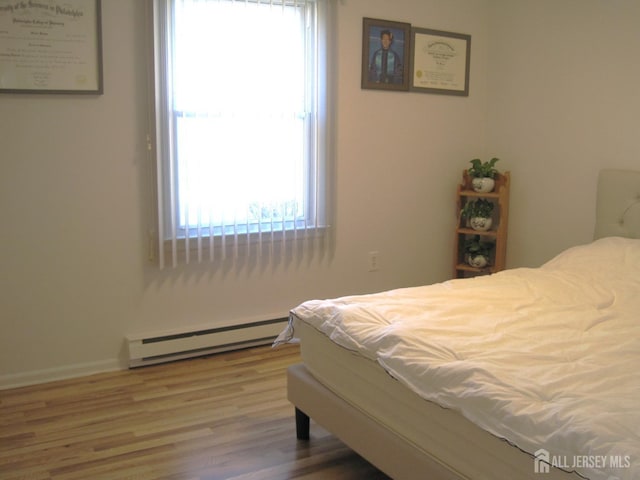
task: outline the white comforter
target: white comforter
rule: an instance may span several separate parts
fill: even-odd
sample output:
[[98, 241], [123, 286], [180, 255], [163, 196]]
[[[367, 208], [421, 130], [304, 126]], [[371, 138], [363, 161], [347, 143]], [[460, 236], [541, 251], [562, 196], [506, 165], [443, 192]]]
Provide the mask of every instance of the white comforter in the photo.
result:
[[592, 479], [640, 479], [640, 240], [606, 238], [584, 246], [573, 247], [537, 269], [512, 269], [489, 276], [367, 295], [304, 302], [292, 311], [292, 316], [310, 324], [342, 346], [377, 361], [387, 371], [425, 399], [456, 410], [482, 428], [532, 454], [542, 448], [549, 452], [550, 463]]

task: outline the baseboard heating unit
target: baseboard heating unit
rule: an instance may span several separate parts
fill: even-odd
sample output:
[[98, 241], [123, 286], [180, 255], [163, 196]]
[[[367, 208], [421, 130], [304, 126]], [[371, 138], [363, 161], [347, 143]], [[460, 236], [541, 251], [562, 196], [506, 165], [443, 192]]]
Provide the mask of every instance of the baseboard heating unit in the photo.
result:
[[184, 359], [194, 357], [255, 346], [270, 344], [286, 326], [288, 319], [283, 317], [274, 319], [229, 326], [159, 334], [150, 334], [130, 335], [125, 338], [128, 347], [129, 359], [129, 367], [132, 368]]

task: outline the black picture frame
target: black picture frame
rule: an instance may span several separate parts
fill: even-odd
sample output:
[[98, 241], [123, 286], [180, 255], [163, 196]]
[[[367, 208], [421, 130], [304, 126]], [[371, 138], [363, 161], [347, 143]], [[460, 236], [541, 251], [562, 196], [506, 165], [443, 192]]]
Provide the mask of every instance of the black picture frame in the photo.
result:
[[62, 2], [20, 2], [0, 0], [0, 62], [0, 93], [57, 94], [83, 94], [96, 95], [103, 94], [101, 0], [66, 0]]
[[411, 81], [410, 90], [417, 92], [453, 95], [468, 96], [469, 91], [471, 40], [471, 35], [423, 28], [413, 27], [411, 31], [412, 43], [411, 66]]
[[411, 25], [407, 23], [364, 17], [363, 23], [362, 60], [361, 87], [365, 89], [400, 91], [409, 91], [409, 67], [411, 47]]

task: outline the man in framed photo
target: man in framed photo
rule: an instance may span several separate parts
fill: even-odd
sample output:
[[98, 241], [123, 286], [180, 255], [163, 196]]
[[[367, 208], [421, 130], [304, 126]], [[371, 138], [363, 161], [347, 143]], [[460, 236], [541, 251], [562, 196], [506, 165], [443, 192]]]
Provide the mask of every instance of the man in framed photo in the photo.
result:
[[369, 63], [369, 81], [377, 83], [394, 84], [402, 84], [404, 80], [403, 77], [403, 70], [402, 57], [391, 48], [393, 43], [394, 37], [393, 32], [387, 28], [380, 31], [380, 39], [381, 47], [374, 52]]

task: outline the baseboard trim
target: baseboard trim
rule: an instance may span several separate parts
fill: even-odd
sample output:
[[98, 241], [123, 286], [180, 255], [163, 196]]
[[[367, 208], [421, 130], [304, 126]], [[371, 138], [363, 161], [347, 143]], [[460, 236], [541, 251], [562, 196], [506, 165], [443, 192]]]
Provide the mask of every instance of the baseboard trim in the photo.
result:
[[30, 371], [13, 374], [6, 374], [0, 375], [0, 390], [4, 390], [68, 379], [86, 376], [94, 374], [127, 369], [127, 366], [117, 359], [110, 359], [108, 360], [98, 361], [52, 368]]

